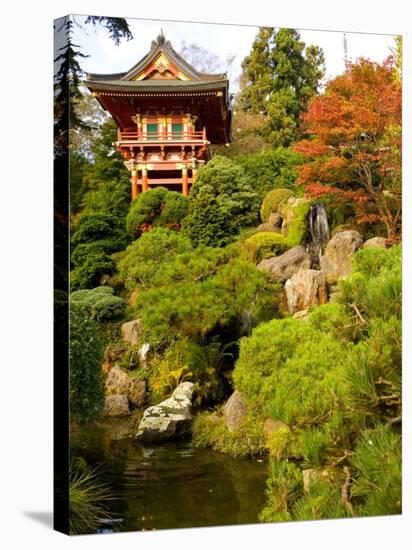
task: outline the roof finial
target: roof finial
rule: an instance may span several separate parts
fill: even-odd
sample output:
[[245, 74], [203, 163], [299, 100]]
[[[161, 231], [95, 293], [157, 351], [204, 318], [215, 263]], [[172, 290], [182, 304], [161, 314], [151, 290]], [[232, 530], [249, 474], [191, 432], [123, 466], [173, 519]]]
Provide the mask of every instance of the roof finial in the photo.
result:
[[161, 45], [165, 44], [165, 36], [163, 32], [163, 30], [161, 27], [161, 31], [157, 38], [157, 42], [160, 46]]

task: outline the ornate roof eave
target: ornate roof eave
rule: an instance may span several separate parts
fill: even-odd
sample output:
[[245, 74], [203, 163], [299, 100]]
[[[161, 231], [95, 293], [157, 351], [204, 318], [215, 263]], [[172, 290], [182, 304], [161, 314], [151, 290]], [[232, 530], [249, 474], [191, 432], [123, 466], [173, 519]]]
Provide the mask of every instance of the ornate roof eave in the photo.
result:
[[122, 80], [101, 80], [97, 81], [91, 80], [86, 80], [82, 82], [87, 88], [93, 92], [111, 92], [144, 93], [157, 92], [162, 93], [171, 92], [176, 93], [180, 92], [185, 93], [205, 91], [218, 94], [224, 92], [227, 100], [228, 80], [212, 81], [205, 81], [153, 80], [126, 81]]

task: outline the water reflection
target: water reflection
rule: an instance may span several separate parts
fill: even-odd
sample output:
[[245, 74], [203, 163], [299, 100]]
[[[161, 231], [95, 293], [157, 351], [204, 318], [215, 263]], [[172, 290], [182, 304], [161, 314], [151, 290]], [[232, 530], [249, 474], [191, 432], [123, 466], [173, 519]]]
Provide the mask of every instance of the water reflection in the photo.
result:
[[111, 423], [90, 426], [76, 432], [72, 438], [72, 447], [92, 465], [100, 464], [103, 480], [111, 485], [113, 499], [108, 505], [115, 520], [102, 526], [101, 532], [140, 530], [254, 523], [258, 521], [258, 515], [265, 503], [264, 493], [267, 465], [264, 461], [235, 459], [207, 450], [194, 448], [189, 440], [155, 446], [143, 446], [131, 438], [115, 439], [122, 431], [121, 424]]

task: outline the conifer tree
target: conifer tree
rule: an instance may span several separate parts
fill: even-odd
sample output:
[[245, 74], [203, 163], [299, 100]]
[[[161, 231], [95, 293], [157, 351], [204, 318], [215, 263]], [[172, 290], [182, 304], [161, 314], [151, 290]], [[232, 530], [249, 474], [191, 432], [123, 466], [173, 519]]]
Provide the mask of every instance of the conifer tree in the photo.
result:
[[306, 110], [309, 99], [318, 91], [319, 83], [324, 74], [324, 58], [322, 50], [316, 46], [308, 46], [301, 40], [299, 32], [293, 29], [278, 29], [263, 27], [259, 31], [253, 44], [251, 52], [245, 59], [243, 63], [242, 89], [239, 98], [240, 107], [246, 112], [260, 114], [265, 117], [266, 121], [262, 133], [271, 144], [277, 146], [288, 146], [298, 136], [298, 121], [301, 112]]

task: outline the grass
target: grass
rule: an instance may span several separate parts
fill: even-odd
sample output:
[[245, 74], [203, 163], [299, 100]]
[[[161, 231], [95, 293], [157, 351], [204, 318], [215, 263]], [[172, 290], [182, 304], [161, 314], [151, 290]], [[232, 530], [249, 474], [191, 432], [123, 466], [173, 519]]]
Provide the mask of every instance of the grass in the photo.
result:
[[111, 517], [108, 512], [105, 505], [107, 501], [111, 500], [109, 486], [99, 481], [99, 473], [97, 468], [89, 468], [84, 462], [77, 461], [70, 467], [69, 484], [69, 526], [70, 534], [78, 535], [76, 534], [96, 533], [103, 520], [107, 520]]

